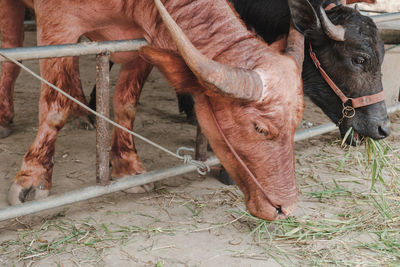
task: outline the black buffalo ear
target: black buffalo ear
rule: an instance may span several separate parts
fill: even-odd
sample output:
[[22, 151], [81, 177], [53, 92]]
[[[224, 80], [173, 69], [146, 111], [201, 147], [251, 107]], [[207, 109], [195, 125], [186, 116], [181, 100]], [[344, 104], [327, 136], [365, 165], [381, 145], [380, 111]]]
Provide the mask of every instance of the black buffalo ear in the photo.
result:
[[291, 14], [292, 21], [295, 28], [300, 32], [304, 34], [309, 30], [317, 30], [321, 28], [320, 20], [319, 19], [317, 13], [313, 7], [308, 0], [288, 0], [288, 2]]

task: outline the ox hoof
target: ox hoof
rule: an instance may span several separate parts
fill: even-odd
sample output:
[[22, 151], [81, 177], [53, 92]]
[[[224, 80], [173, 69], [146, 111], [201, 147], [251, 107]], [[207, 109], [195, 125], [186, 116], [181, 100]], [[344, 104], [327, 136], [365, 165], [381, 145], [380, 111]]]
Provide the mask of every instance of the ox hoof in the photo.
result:
[[224, 168], [222, 168], [219, 173], [216, 177], [217, 180], [226, 185], [234, 185], [236, 184], [232, 177], [228, 174]]
[[81, 129], [87, 130], [91, 130], [95, 129], [95, 124], [93, 123], [92, 122], [90, 117], [88, 116], [81, 116], [83, 117], [79, 117], [73, 120], [73, 124], [76, 128]]
[[6, 125], [7, 126], [4, 126], [0, 125], [0, 138], [4, 138], [8, 136], [12, 133], [11, 127]]
[[154, 189], [154, 183], [149, 183], [147, 184], [130, 188], [126, 190], [124, 190], [125, 192], [134, 194], [150, 192], [151, 191]]
[[14, 182], [11, 186], [8, 193], [8, 201], [10, 205], [17, 205], [30, 200], [39, 200], [45, 198], [49, 195], [50, 191], [32, 187], [27, 188], [23, 188], [23, 187]]
[[187, 115], [187, 118], [186, 119], [189, 124], [193, 125], [197, 125], [198, 123], [197, 124], [197, 119], [195, 115]]

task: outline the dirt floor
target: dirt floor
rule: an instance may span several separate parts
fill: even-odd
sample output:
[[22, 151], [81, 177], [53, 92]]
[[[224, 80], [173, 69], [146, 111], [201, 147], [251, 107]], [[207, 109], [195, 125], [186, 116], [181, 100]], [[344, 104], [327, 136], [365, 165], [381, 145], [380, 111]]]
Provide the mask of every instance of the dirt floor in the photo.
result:
[[[242, 193], [235, 187], [221, 184], [212, 175], [200, 176], [195, 172], [159, 182], [154, 192], [136, 195], [121, 192], [32, 215], [0, 223], [0, 266], [9, 266], [199, 266], [325, 266], [329, 265], [346, 266], [400, 266], [399, 246], [399, 217], [386, 217], [375, 203], [370, 193], [371, 182], [362, 162], [364, 153], [363, 148], [344, 149], [340, 146], [339, 133], [334, 132], [296, 143], [296, 170], [300, 195], [298, 207], [293, 217], [283, 221], [270, 223], [255, 219], [245, 212]], [[135, 124], [136, 131], [174, 151], [181, 146], [194, 147], [195, 126], [186, 123], [184, 114], [179, 114], [175, 95], [157, 71], [153, 71], [143, 91]], [[24, 154], [35, 137], [37, 126], [37, 113], [40, 83], [26, 73], [21, 73], [15, 89], [16, 114], [13, 127], [14, 133], [9, 137], [0, 141], [0, 208], [7, 207], [6, 198], [7, 190], [20, 166]], [[95, 184], [95, 132], [76, 128], [75, 124], [69, 123], [60, 133], [56, 148], [52, 195], [58, 194]], [[136, 149], [149, 171], [173, 166], [181, 162], [138, 140]], [[83, 57], [81, 61], [81, 72], [84, 89], [88, 94], [95, 79], [95, 68], [94, 57]], [[315, 106], [308, 103], [303, 126], [317, 125], [328, 121]], [[393, 122], [393, 134], [388, 140], [395, 152], [399, 150], [400, 114], [390, 116]], [[390, 194], [387, 209], [397, 214], [400, 199], [397, 192]], [[26, 37], [26, 46], [35, 45], [34, 40], [35, 33], [29, 32]], [[23, 62], [38, 73], [38, 62]], [[117, 77], [117, 67], [112, 72], [112, 85]], [[389, 246], [386, 241], [391, 237], [395, 245]], [[383, 239], [382, 232], [387, 233]]]

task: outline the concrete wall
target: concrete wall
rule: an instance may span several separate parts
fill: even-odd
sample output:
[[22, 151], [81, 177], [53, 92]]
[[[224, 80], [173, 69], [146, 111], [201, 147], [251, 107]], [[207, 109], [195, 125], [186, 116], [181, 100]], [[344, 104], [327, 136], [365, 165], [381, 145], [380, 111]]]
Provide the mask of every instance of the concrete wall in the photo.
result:
[[[382, 66], [383, 80], [383, 87], [385, 91], [386, 97], [386, 104], [389, 106], [399, 102], [400, 86], [400, 47], [397, 47], [386, 52], [384, 61]], [[361, 10], [369, 10], [387, 12], [400, 12], [400, 0], [377, 0], [375, 4], [359, 4]], [[392, 47], [390, 44], [386, 48]], [[372, 12], [371, 15], [375, 15]]]
[[377, 0], [377, 3], [372, 5], [370, 4], [359, 4], [359, 5], [361, 9], [378, 11], [393, 12], [399, 12], [400, 10], [400, 0]]
[[[400, 46], [390, 50], [386, 52], [384, 61], [382, 66], [383, 80], [383, 87], [385, 91], [386, 97], [386, 103], [388, 107], [394, 104], [399, 102], [400, 84]], [[387, 49], [393, 46], [386, 46]]]

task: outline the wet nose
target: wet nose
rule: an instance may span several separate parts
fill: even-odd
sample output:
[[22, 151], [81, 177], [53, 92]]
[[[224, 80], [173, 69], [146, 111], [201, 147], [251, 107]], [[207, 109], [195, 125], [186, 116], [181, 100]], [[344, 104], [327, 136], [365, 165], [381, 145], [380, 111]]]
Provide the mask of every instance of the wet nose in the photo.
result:
[[379, 139], [381, 139], [385, 138], [389, 136], [391, 132], [390, 126], [391, 126], [389, 119], [388, 119], [384, 121], [379, 125], [378, 126], [378, 131]]
[[284, 219], [291, 215], [293, 212], [296, 206], [296, 203], [293, 203], [293, 204], [286, 206], [279, 206], [275, 208], [276, 210], [276, 218], [274, 219], [280, 220]]

